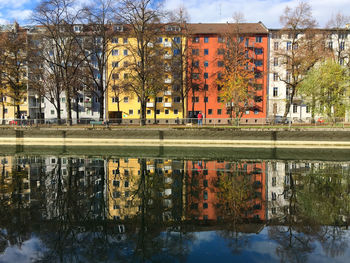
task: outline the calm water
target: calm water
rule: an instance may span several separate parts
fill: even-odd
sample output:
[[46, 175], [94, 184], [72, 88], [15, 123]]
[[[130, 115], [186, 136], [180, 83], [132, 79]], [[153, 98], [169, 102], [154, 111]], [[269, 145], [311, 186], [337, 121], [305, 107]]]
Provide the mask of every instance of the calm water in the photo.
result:
[[0, 157], [0, 262], [218, 262], [350, 262], [350, 232], [348, 228], [350, 220], [350, 162], [257, 160], [133, 158], [114, 158], [47, 155], [18, 155]]

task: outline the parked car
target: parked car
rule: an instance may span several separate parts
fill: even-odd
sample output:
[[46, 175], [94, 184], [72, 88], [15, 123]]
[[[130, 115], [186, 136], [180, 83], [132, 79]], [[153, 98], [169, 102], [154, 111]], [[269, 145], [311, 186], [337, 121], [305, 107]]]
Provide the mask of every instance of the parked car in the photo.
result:
[[274, 124], [288, 124], [293, 122], [287, 117], [284, 121], [283, 119], [283, 116], [275, 116], [274, 120], [273, 121]]

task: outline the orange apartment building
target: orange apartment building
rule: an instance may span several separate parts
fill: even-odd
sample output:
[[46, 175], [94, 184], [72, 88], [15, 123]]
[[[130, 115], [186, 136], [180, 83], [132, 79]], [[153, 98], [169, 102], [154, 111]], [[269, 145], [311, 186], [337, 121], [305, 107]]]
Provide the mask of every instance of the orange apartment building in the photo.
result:
[[[190, 24], [190, 31], [191, 37], [188, 38], [188, 70], [187, 74], [189, 81], [188, 85], [192, 86], [189, 91], [187, 102], [188, 116], [194, 119], [200, 111], [204, 114], [204, 123], [226, 123], [230, 117], [225, 104], [220, 97], [220, 88], [217, 83], [217, 80], [223, 70], [223, 55], [221, 51], [224, 41], [224, 34], [228, 32], [229, 28], [233, 24]], [[255, 93], [253, 106], [243, 114], [242, 119], [243, 123], [255, 123], [262, 122], [267, 115], [267, 98], [268, 44], [268, 29], [260, 22], [258, 23], [243, 23], [238, 25], [240, 36], [240, 41], [244, 41], [245, 51], [246, 55], [249, 56], [250, 63], [249, 67], [254, 71], [255, 79], [254, 84]]]
[[[243, 177], [247, 177], [249, 191], [252, 191], [249, 199], [243, 204], [244, 212], [242, 210], [241, 218], [244, 219], [266, 220], [266, 164], [263, 162], [232, 162], [204, 161], [201, 160], [197, 161], [187, 161], [186, 167], [187, 171], [186, 194], [186, 213], [187, 219], [204, 220], [216, 220], [225, 219], [220, 208], [224, 204], [221, 204], [218, 195], [220, 191], [218, 184], [221, 176], [232, 175], [238, 177], [238, 180], [243, 180]], [[231, 189], [235, 191], [238, 189]]]

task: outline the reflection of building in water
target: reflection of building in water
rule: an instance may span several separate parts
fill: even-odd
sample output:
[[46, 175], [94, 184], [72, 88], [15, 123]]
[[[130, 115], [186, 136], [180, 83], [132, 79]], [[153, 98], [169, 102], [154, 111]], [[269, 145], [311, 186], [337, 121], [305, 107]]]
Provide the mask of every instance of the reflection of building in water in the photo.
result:
[[267, 211], [267, 219], [279, 218], [284, 215], [284, 207], [288, 207], [288, 192], [286, 191], [289, 184], [289, 179], [286, 174], [286, 166], [284, 162], [268, 161], [267, 164], [267, 187], [268, 191], [267, 196], [267, 204], [268, 202]]
[[25, 158], [8, 156], [1, 156], [0, 159], [1, 163], [0, 164], [1, 169], [0, 173], [1, 177], [0, 182], [0, 199], [8, 204], [20, 202], [23, 207], [29, 205], [30, 201], [30, 184], [29, 165]]
[[[242, 207], [244, 207], [241, 217], [248, 219], [265, 219], [266, 200], [265, 193], [266, 177], [265, 168], [265, 164], [261, 162], [228, 162], [199, 160], [200, 161], [187, 161], [186, 167], [188, 176], [186, 184], [187, 204], [187, 214], [189, 219], [210, 220], [218, 220], [224, 215], [218, 211], [222, 210], [224, 200], [219, 200], [218, 195], [223, 191], [222, 186], [223, 180], [228, 180], [228, 184], [232, 183], [236, 179], [239, 185], [244, 185], [240, 182], [247, 182], [244, 189], [235, 189], [232, 187], [225, 188], [225, 191], [249, 191], [249, 197], [244, 200], [240, 200]], [[225, 193], [226, 197], [230, 196], [230, 193]], [[233, 200], [226, 200], [230, 202]]]
[[[145, 205], [149, 208], [155, 205], [157, 210], [162, 212], [163, 220], [167, 221], [176, 218], [182, 218], [183, 205], [182, 202], [182, 186], [183, 162], [181, 161], [162, 159], [150, 159], [122, 158], [120, 159], [112, 159], [108, 161], [108, 187], [109, 191], [108, 196], [109, 218], [118, 219], [125, 219], [136, 216], [141, 210], [141, 198], [144, 198]], [[146, 189], [144, 189], [142, 184], [146, 184]], [[159, 203], [155, 204], [156, 198]]]
[[105, 178], [106, 174], [106, 168], [104, 159], [92, 158], [82, 158], [62, 157], [50, 156], [45, 158], [44, 162], [45, 170], [45, 181], [44, 181], [46, 192], [46, 219], [52, 219], [62, 216], [62, 212], [66, 208], [64, 203], [67, 193], [74, 193], [74, 199], [70, 202], [73, 202], [82, 209], [91, 210], [90, 217], [101, 218], [105, 218], [106, 216], [105, 202], [106, 190], [106, 182]]
[[126, 219], [135, 216], [139, 210], [139, 198], [137, 192], [139, 185], [140, 173], [140, 164], [137, 158], [131, 158], [117, 159], [118, 158], [108, 160], [107, 168], [108, 174], [108, 192], [107, 196], [108, 208], [108, 219]]

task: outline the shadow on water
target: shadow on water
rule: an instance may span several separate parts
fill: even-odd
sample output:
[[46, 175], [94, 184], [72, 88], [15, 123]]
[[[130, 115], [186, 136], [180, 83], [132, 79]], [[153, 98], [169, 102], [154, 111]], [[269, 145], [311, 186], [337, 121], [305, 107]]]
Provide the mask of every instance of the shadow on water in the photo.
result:
[[[206, 156], [201, 158], [183, 158], [141, 157], [146, 152], [140, 152], [137, 158], [112, 151], [117, 157], [107, 157], [110, 152], [97, 156], [98, 151], [93, 153], [94, 157], [82, 155], [57, 153], [25, 154], [26, 149], [21, 153], [0, 156], [0, 263], [13, 260], [13, 255], [21, 255], [25, 261], [42, 262], [162, 262], [231, 261], [258, 261], [262, 258], [267, 261], [298, 262], [311, 260], [315, 255], [322, 255], [325, 259], [341, 261], [349, 256], [350, 174], [350, 162], [340, 161], [259, 160], [226, 158], [210, 159]], [[162, 156], [166, 156], [168, 149], [164, 148]]]

